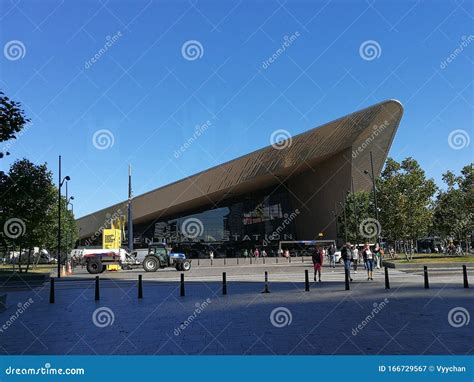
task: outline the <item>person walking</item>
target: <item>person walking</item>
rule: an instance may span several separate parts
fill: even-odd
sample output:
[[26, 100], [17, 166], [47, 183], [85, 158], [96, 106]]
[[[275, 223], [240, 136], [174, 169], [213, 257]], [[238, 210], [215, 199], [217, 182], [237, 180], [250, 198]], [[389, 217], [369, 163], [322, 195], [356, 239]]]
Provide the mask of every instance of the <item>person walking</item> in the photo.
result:
[[352, 253], [351, 252], [351, 245], [349, 242], [345, 244], [341, 250], [341, 258], [343, 259], [345, 272], [346, 272], [350, 281], [353, 281], [350, 274], [351, 264]]
[[356, 245], [352, 247], [352, 262], [354, 270], [354, 273], [357, 274], [358, 263], [359, 259], [359, 251]]
[[336, 249], [334, 243], [332, 243], [329, 248], [328, 252], [329, 256], [330, 266], [331, 268], [335, 268], [335, 255]]
[[214, 258], [214, 252], [211, 250], [209, 253], [210, 260], [212, 261]]
[[363, 250], [363, 257], [366, 264], [368, 277], [367, 276], [367, 280], [373, 280], [373, 271], [374, 259], [374, 255], [370, 248], [369, 244], [366, 243]]
[[262, 257], [267, 257], [267, 254], [264, 248], [262, 251]]
[[258, 248], [255, 248], [254, 255], [255, 258], [258, 258], [260, 254]]
[[378, 242], [375, 245], [374, 249], [374, 253], [376, 268], [379, 269], [381, 268], [381, 261], [382, 251], [380, 246]]
[[316, 246], [315, 250], [313, 252], [312, 257], [314, 272], [314, 281], [318, 280], [317, 279], [317, 274], [320, 282], [321, 282], [321, 270], [323, 262], [324, 254], [321, 248], [322, 247]]

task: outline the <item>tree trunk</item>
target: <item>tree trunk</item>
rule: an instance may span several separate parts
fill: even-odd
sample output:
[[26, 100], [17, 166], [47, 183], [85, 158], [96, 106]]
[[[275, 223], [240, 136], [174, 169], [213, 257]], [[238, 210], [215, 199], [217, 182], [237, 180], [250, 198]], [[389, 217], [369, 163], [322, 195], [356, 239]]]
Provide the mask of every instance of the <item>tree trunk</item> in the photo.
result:
[[30, 247], [28, 251], [27, 264], [26, 268], [25, 273], [28, 273], [29, 268], [30, 264], [31, 254], [32, 248]]
[[21, 262], [22, 247], [20, 245], [19, 249], [18, 262], [18, 267], [19, 273], [22, 273]]

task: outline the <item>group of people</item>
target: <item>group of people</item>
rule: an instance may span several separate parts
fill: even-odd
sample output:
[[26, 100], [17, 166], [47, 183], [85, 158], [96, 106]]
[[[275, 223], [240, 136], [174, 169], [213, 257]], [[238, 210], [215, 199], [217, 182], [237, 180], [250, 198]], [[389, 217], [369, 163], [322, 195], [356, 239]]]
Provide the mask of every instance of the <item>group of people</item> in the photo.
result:
[[[359, 249], [357, 246], [347, 242], [341, 249], [341, 258], [344, 264], [345, 271], [347, 272], [349, 280], [353, 281], [351, 274], [351, 268], [353, 268], [356, 274], [361, 258], [364, 266], [367, 272], [367, 280], [373, 280], [373, 271], [374, 267], [380, 270], [384, 253], [382, 247], [377, 243], [371, 248], [370, 244], [366, 244]], [[312, 258], [314, 270], [314, 282], [318, 279], [321, 283], [321, 271], [324, 259], [326, 255], [329, 257], [329, 265], [331, 268], [335, 268], [336, 258], [336, 248], [334, 244], [331, 244], [327, 249], [320, 246], [316, 246], [313, 252]]]
[[256, 248], [253, 250], [254, 251], [245, 249], [243, 252], [243, 256], [244, 258], [251, 257], [257, 258], [262, 257], [266, 257], [268, 256], [266, 250], [264, 249], [263, 248], [261, 252], [258, 248]]

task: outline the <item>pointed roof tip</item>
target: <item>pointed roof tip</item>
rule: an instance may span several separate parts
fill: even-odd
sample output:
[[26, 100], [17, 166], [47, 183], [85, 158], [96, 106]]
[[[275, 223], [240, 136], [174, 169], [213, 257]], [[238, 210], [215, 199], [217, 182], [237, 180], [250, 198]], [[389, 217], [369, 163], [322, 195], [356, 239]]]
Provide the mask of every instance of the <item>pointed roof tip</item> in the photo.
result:
[[398, 107], [400, 112], [403, 114], [404, 110], [403, 104], [397, 99], [388, 99], [386, 100], [381, 102], [380, 105], [388, 104], [393, 105]]

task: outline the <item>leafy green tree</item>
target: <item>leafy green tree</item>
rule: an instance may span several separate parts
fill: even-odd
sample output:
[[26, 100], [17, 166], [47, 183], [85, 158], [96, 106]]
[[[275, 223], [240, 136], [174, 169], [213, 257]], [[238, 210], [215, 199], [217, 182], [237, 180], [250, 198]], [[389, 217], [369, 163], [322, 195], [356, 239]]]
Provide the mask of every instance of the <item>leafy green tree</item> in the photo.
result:
[[[61, 196], [61, 243], [60, 250], [62, 262], [65, 260], [66, 254], [70, 252], [78, 238], [77, 228], [73, 212], [67, 208], [65, 196]], [[54, 195], [54, 199], [52, 207], [49, 212], [46, 225], [44, 227], [44, 239], [45, 237], [44, 247], [49, 248], [50, 252], [54, 257], [57, 252], [57, 248], [58, 240], [57, 236], [58, 228], [58, 198], [57, 189], [53, 187]]]
[[[3, 228], [2, 237], [3, 245], [15, 251], [19, 251], [18, 268], [22, 273], [21, 263], [26, 259], [22, 259], [22, 252], [27, 251], [26, 270], [27, 272], [32, 259], [31, 255], [34, 247], [45, 248], [54, 253], [57, 246], [57, 227], [58, 197], [56, 188], [53, 183], [51, 173], [47, 168], [46, 164], [36, 165], [26, 159], [22, 159], [13, 163], [8, 174], [0, 175], [0, 208], [1, 214], [0, 223]], [[66, 199], [62, 197], [61, 207], [62, 217], [62, 235], [61, 250], [63, 254], [70, 249], [77, 238], [76, 226], [73, 214], [66, 207]]]
[[466, 247], [469, 251], [470, 243], [469, 237], [474, 229], [474, 192], [473, 188], [474, 182], [474, 175], [473, 164], [469, 164], [462, 169], [460, 175], [455, 175], [452, 171], [448, 171], [442, 176], [443, 180], [447, 186], [447, 190], [440, 190], [437, 195], [434, 214], [433, 231], [445, 239], [451, 239], [466, 243]]
[[0, 91], [0, 143], [11, 139], [15, 139], [17, 134], [21, 131], [30, 120], [26, 117], [24, 112], [21, 107], [21, 104], [15, 101], [9, 99], [4, 93]]
[[388, 158], [380, 177], [377, 181], [378, 198], [380, 222], [384, 237], [396, 243], [401, 243], [407, 259], [411, 260], [412, 252], [417, 239], [426, 235], [432, 223], [433, 207], [433, 198], [437, 188], [432, 179], [427, 179], [424, 171], [415, 159], [408, 157], [400, 163]]
[[[371, 192], [362, 191], [352, 193], [347, 193], [346, 198], [342, 211], [339, 211], [338, 218], [338, 237], [345, 237], [346, 225], [347, 222], [347, 240], [352, 243], [360, 243], [364, 242], [368, 239], [361, 236], [360, 223], [373, 215], [373, 200]], [[344, 209], [345, 211], [345, 219], [344, 216]]]
[[43, 240], [41, 227], [45, 222], [46, 216], [51, 207], [54, 197], [51, 191], [52, 179], [52, 174], [47, 168], [46, 164], [40, 165], [36, 165], [26, 159], [22, 159], [13, 163], [8, 174], [4, 179], [2, 201], [2, 221], [4, 229], [4, 235], [7, 241], [20, 251], [19, 264], [19, 269], [21, 273], [21, 256], [22, 250], [27, 250], [29, 258], [34, 246], [41, 245]]

